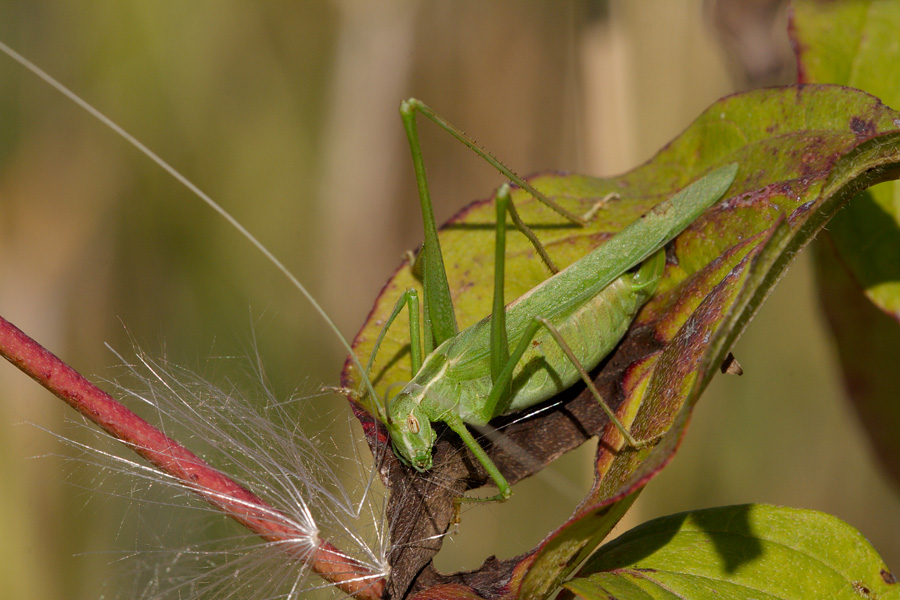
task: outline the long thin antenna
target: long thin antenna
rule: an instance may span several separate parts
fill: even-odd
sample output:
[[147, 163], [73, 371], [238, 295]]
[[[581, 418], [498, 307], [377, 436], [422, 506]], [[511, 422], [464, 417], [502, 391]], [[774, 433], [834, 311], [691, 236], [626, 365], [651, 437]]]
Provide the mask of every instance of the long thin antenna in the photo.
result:
[[0, 50], [5, 54], [26, 68], [87, 112], [122, 138], [154, 162], [199, 198], [222, 217], [258, 250], [299, 290], [334, 333], [350, 356], [363, 379], [370, 397], [376, 402], [378, 398], [360, 362], [350, 344], [333, 321], [305, 287], [282, 262], [236, 219], [214, 200], [167, 162], [120, 126], [42, 69], [1, 41]]

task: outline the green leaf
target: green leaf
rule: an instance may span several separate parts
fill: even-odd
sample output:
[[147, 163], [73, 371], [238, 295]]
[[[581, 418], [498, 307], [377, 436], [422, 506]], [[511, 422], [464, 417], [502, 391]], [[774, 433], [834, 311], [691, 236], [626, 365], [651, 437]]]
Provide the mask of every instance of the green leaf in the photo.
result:
[[579, 577], [566, 583], [565, 588], [588, 600], [777, 600], [857, 600], [868, 599], [888, 600], [900, 598], [900, 586], [877, 553], [859, 532], [837, 518], [815, 511], [760, 505], [743, 505], [687, 512], [650, 521], [630, 531], [599, 549], [582, 570]]
[[[880, 457], [896, 482], [900, 482], [900, 439], [896, 434], [900, 421], [900, 409], [896, 401], [896, 391], [900, 386], [900, 371], [892, 367], [900, 346], [900, 183], [887, 181], [858, 195], [829, 225], [826, 245], [816, 252], [816, 265], [820, 296], [831, 328], [835, 335], [847, 392], [854, 402]], [[802, 81], [850, 85], [872, 93], [888, 105], [900, 106], [900, 4], [895, 1], [856, 1], [827, 3], [805, 1], [796, 3], [792, 32], [798, 52], [798, 65]], [[868, 124], [861, 120], [855, 126], [863, 136], [869, 134]], [[873, 305], [885, 313], [880, 315]]]

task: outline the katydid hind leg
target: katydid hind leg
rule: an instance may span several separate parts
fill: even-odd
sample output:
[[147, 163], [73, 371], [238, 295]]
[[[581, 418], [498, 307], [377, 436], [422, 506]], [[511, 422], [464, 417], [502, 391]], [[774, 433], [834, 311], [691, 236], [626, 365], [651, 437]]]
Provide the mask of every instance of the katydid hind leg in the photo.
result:
[[417, 184], [423, 221], [424, 237], [422, 252], [423, 265], [424, 307], [424, 337], [426, 354], [446, 340], [456, 335], [458, 330], [449, 287], [438, 237], [436, 225], [415, 118], [415, 112], [406, 101], [401, 104], [400, 111], [410, 148]]
[[[421, 114], [439, 126], [487, 162], [516, 185], [524, 190], [540, 202], [573, 223], [583, 226], [590, 220], [571, 212], [546, 196], [491, 154], [479, 146], [474, 140], [422, 102], [412, 97], [402, 102], [400, 110], [411, 146], [415, 143], [414, 163], [420, 188], [420, 197], [428, 192], [424, 177], [424, 163], [417, 165], [416, 160], [421, 161], [421, 153], [415, 121], [416, 114]], [[543, 261], [553, 274], [559, 271], [534, 233], [519, 216], [514, 206], [510, 204], [509, 212], [516, 227], [528, 238]], [[587, 214], [592, 215], [595, 209], [591, 209]]]
[[586, 224], [585, 220], [580, 216], [574, 214], [548, 198], [542, 193], [537, 190], [498, 159], [480, 146], [470, 137], [461, 130], [439, 115], [434, 110], [415, 98], [411, 98], [404, 101], [401, 105], [401, 112], [412, 114], [419, 113], [426, 117], [446, 131], [491, 165], [516, 185], [527, 191], [532, 196], [571, 222], [582, 225]]

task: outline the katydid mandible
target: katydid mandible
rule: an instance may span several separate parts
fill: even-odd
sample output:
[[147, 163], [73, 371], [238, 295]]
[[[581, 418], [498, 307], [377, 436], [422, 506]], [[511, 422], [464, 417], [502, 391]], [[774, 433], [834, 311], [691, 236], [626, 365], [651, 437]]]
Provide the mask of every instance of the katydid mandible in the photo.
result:
[[[410, 288], [398, 301], [377, 340], [364, 377], [368, 375], [384, 333], [405, 306], [410, 316], [412, 380], [379, 408], [397, 458], [421, 472], [432, 467], [432, 448], [437, 438], [430, 422], [443, 422], [457, 434], [482, 465], [500, 491], [491, 498], [462, 498], [471, 501], [503, 501], [512, 493], [509, 484], [465, 425], [485, 425], [494, 417], [527, 408], [548, 399], [583, 379], [628, 445], [639, 447], [647, 443], [635, 440], [598, 393], [587, 374], [619, 343], [642, 305], [653, 295], [666, 264], [664, 246], [724, 195], [736, 176], [736, 163], [715, 170], [650, 210], [601, 246], [543, 282], [504, 308], [503, 289], [506, 213], [538, 248], [540, 244], [517, 218], [506, 183], [496, 192], [497, 220], [493, 314], [458, 333], [441, 254], [414, 120], [416, 112], [422, 112], [544, 203], [558, 207], [417, 100], [408, 100], [400, 106], [412, 152], [424, 219], [424, 333], [420, 325], [417, 292]], [[581, 220], [559, 209], [573, 221]]]

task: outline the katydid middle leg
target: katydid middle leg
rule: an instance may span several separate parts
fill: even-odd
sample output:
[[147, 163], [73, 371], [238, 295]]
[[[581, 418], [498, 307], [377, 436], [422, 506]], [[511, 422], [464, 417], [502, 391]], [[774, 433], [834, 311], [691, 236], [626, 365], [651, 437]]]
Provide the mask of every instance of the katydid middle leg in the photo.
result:
[[583, 366], [556, 327], [546, 319], [542, 317], [535, 317], [536, 322], [545, 327], [578, 371], [587, 388], [597, 401], [612, 423], [619, 431], [628, 446], [639, 449], [652, 445], [658, 441], [659, 436], [644, 440], [637, 440], [612, 410], [600, 393], [587, 371]]

